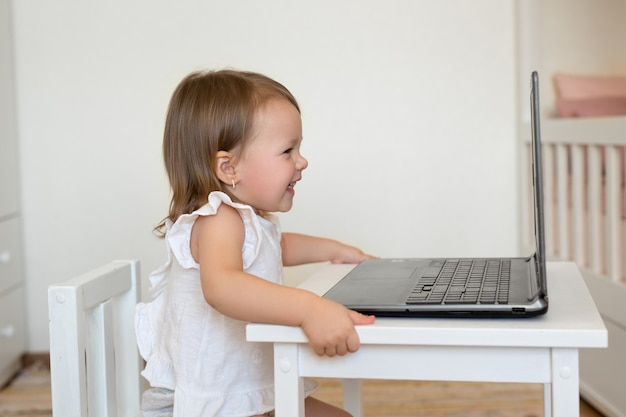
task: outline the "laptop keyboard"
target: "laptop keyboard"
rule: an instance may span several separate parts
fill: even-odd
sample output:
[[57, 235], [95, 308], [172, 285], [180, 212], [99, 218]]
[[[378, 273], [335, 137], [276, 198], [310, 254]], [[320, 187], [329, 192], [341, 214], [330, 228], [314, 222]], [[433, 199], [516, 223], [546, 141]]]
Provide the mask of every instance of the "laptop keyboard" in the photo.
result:
[[425, 269], [405, 303], [410, 304], [508, 304], [510, 280], [511, 261], [507, 259], [442, 259], [440, 260], [432, 260], [430, 265]]

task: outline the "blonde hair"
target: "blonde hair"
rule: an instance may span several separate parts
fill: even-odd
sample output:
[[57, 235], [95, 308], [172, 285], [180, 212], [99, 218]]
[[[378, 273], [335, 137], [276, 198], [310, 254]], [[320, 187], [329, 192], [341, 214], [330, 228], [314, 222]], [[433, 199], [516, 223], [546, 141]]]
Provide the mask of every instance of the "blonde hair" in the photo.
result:
[[167, 220], [175, 222], [180, 215], [191, 213], [206, 203], [208, 195], [214, 191], [222, 191], [230, 195], [228, 188], [216, 177], [214, 164], [217, 151], [240, 152], [252, 135], [255, 117], [259, 109], [271, 98], [280, 98], [288, 100], [300, 112], [299, 106], [293, 95], [281, 84], [261, 74], [234, 70], [220, 70], [222, 71], [193, 72], [183, 79], [174, 92], [169, 104], [163, 139], [163, 157], [172, 192], [168, 216], [155, 227], [155, 232], [164, 237]]

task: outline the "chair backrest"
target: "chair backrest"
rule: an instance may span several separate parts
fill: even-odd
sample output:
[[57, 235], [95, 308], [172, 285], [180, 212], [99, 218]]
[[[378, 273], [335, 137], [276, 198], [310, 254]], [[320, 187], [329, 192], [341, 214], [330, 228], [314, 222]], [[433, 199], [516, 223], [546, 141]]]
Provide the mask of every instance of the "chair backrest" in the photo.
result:
[[62, 283], [51, 285], [48, 290], [50, 329], [51, 384], [53, 413], [54, 417], [127, 417], [139, 415], [142, 384], [140, 374], [141, 362], [136, 343], [134, 327], [134, 311], [140, 296], [139, 265], [137, 261], [115, 261]]

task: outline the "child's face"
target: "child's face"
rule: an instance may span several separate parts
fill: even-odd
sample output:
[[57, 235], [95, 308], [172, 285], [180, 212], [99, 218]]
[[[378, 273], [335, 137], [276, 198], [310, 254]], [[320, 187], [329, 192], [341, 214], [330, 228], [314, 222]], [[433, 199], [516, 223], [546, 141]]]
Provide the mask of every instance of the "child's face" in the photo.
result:
[[235, 168], [238, 180], [236, 188], [230, 191], [242, 202], [248, 204], [258, 210], [270, 212], [285, 212], [291, 209], [293, 202], [295, 183], [301, 179], [302, 171], [308, 166], [308, 162], [300, 153], [300, 147], [302, 140], [302, 127], [300, 115], [294, 106], [285, 99], [271, 99], [256, 115], [254, 134], [253, 138], [247, 143], [241, 156], [235, 164]]

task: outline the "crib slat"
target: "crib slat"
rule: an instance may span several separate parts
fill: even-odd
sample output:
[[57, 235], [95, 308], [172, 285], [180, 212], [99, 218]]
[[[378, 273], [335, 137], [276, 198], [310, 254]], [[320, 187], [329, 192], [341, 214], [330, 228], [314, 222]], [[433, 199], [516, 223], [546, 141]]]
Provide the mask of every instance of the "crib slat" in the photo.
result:
[[545, 234], [546, 252], [546, 256], [549, 258], [556, 254], [556, 250], [557, 240], [555, 234], [555, 218], [554, 214], [555, 200], [555, 189], [554, 185], [555, 181], [555, 176], [554, 155], [553, 146], [549, 145], [542, 146], [543, 156], [543, 165], [544, 209]]
[[587, 197], [588, 209], [589, 251], [589, 269], [601, 275], [604, 269], [603, 260], [603, 238], [602, 223], [601, 219], [602, 213], [601, 207], [602, 203], [602, 179], [601, 148], [598, 146], [588, 146], [588, 193]]
[[534, 247], [532, 219], [533, 219], [532, 200], [532, 189], [530, 167], [530, 143], [525, 143], [521, 148], [521, 172], [520, 185], [522, 192], [521, 198], [522, 202], [520, 212], [521, 228], [520, 233], [522, 237], [523, 251], [525, 251], [529, 248]]
[[620, 199], [620, 169], [619, 165], [620, 153], [620, 149], [615, 146], [608, 146], [605, 148], [606, 184], [606, 224], [607, 238], [606, 242], [607, 248], [606, 254], [607, 258], [607, 273], [611, 280], [616, 282], [620, 281], [621, 275], [621, 259], [619, 251], [621, 226], [620, 219], [621, 214]]
[[569, 210], [568, 183], [569, 179], [568, 170], [568, 145], [564, 144], [555, 145], [556, 159], [556, 196], [557, 200], [555, 206], [556, 211], [557, 239], [558, 255], [560, 259], [570, 259], [569, 250], [570, 235], [569, 214]]
[[570, 241], [573, 258], [581, 267], [587, 267], [586, 244], [586, 234], [584, 210], [585, 199], [584, 198], [585, 185], [584, 146], [580, 145], [572, 145], [571, 150], [572, 174], [571, 178], [572, 182], [571, 188], [572, 192], [572, 221]]

